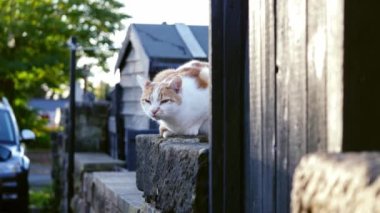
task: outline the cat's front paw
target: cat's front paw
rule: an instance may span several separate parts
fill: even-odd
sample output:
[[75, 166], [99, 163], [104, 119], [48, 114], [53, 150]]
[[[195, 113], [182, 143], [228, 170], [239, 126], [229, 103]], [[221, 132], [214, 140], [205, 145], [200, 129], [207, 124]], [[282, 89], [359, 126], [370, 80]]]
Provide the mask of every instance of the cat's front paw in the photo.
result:
[[175, 134], [166, 128], [167, 127], [160, 126], [159, 128], [160, 136], [162, 136], [164, 138], [168, 138], [168, 137], [173, 135]]
[[167, 138], [171, 136], [176, 135], [174, 133], [168, 130], [168, 131], [163, 132], [162, 136], [163, 138]]

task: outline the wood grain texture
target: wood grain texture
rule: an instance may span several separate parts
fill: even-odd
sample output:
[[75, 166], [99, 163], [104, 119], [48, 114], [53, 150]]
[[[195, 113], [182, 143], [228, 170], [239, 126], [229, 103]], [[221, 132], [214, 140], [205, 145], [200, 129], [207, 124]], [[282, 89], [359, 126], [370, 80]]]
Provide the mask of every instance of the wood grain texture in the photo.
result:
[[[290, 195], [294, 170], [302, 156], [310, 152], [331, 150], [340, 151], [342, 142], [342, 116], [343, 108], [342, 99], [343, 95], [342, 82], [343, 70], [342, 65], [343, 55], [342, 40], [343, 0], [322, 1], [312, 0], [298, 0], [270, 1], [259, 0], [250, 2], [249, 9], [249, 108], [250, 139], [246, 147], [245, 165], [246, 187], [245, 212], [289, 212]], [[214, 197], [211, 204], [217, 202], [216, 197], [220, 198], [223, 202], [227, 202], [225, 193], [230, 190], [235, 191], [227, 185], [237, 178], [229, 179], [230, 175], [225, 169], [233, 167], [232, 158], [239, 159], [236, 147], [229, 146], [230, 134], [226, 129], [232, 124], [236, 128], [241, 122], [224, 113], [242, 116], [237, 112], [241, 107], [235, 102], [242, 99], [230, 96], [242, 88], [235, 88], [229, 91], [232, 85], [238, 85], [240, 76], [235, 76], [228, 72], [239, 60], [237, 43], [238, 36], [229, 34], [239, 30], [235, 23], [242, 23], [232, 19], [235, 4], [229, 1], [213, 1], [213, 11], [217, 7], [218, 18], [223, 17], [211, 29], [218, 42], [213, 41], [212, 51], [222, 51], [222, 53], [212, 53], [213, 68], [221, 68], [215, 76], [213, 72], [213, 117], [213, 139], [217, 138], [224, 142], [211, 149], [224, 153], [222, 161], [217, 154], [215, 159], [218, 164], [210, 170], [223, 175], [223, 179], [214, 180], [219, 184], [227, 184], [220, 189], [214, 189]], [[223, 205], [218, 210], [222, 213], [229, 205]], [[233, 128], [234, 131], [240, 133], [238, 129]], [[220, 22], [229, 23], [220, 25]], [[237, 104], [233, 106], [228, 103]]]
[[327, 104], [327, 151], [332, 152], [338, 152], [342, 150], [343, 132], [343, 44], [344, 36], [343, 34], [344, 0], [324, 0], [328, 3], [326, 9], [326, 35], [328, 47], [326, 53], [326, 68], [327, 72], [326, 76]]
[[327, 121], [326, 112], [327, 108], [326, 103], [327, 99], [326, 80], [327, 67], [326, 63], [328, 59], [327, 56], [327, 37], [326, 33], [327, 29], [326, 11], [327, 3], [326, 1], [313, 0], [309, 0], [307, 4], [307, 81], [307, 152], [312, 152], [320, 150], [326, 150], [327, 144]]
[[274, 197], [275, 183], [274, 185], [275, 171], [275, 76], [275, 38], [274, 15], [273, 1], [262, 1], [255, 1], [250, 6], [249, 11], [250, 29], [249, 27], [250, 59], [250, 125], [251, 133], [250, 140], [249, 165], [249, 172], [250, 180], [248, 183], [251, 197], [248, 201], [247, 212], [274, 212], [275, 209], [273, 203], [275, 203]]
[[277, 51], [278, 55], [277, 62], [278, 69], [277, 78], [277, 157], [277, 171], [276, 178], [277, 184], [276, 201], [276, 209], [281, 212], [288, 212], [290, 199], [289, 195], [291, 188], [292, 175], [297, 164], [302, 156], [306, 153], [307, 133], [307, 107], [306, 103], [307, 99], [307, 86], [306, 41], [306, 0], [285, 0], [277, 3]]

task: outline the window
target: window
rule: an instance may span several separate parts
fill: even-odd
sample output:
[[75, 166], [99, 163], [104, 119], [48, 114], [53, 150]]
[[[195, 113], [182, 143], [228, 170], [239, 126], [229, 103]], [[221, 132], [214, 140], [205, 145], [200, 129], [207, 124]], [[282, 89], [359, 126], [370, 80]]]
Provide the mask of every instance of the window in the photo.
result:
[[8, 112], [6, 111], [0, 111], [0, 143], [12, 144], [15, 143], [15, 138], [14, 129], [12, 123], [12, 121]]

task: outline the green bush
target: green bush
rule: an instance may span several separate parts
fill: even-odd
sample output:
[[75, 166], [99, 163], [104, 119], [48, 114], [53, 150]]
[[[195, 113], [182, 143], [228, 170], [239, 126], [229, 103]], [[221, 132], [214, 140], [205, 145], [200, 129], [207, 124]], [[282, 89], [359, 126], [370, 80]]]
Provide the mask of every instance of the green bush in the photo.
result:
[[29, 197], [30, 195], [29, 202], [29, 206], [32, 208], [36, 208], [40, 209], [40, 212], [53, 213], [58, 212], [57, 207], [57, 203], [54, 198], [53, 191], [51, 186], [47, 186], [43, 188], [38, 190], [34, 189], [29, 190]]
[[27, 144], [28, 149], [50, 149], [51, 147], [51, 140], [50, 136], [52, 132], [52, 131], [44, 129], [45, 128], [42, 128], [38, 129], [33, 129], [33, 131], [36, 135], [36, 140], [31, 142]]

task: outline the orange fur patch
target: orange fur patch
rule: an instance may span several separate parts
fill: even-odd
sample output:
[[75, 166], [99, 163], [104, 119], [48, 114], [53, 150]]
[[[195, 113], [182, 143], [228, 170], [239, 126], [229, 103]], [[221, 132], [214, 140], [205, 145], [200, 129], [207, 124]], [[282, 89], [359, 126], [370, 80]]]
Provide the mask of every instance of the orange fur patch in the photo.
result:
[[194, 77], [198, 84], [199, 89], [200, 88], [207, 88], [209, 84], [209, 79], [206, 79], [200, 75], [201, 71], [204, 67], [209, 67], [208, 63], [205, 62], [195, 61], [193, 62], [192, 62], [190, 67], [186, 67], [182, 68], [179, 70], [170, 69], [164, 70], [158, 73], [155, 77], [153, 81], [156, 82], [162, 82], [166, 80], [169, 81], [175, 77], [178, 76], [180, 77], [185, 76]]
[[141, 101], [145, 99], [149, 100], [150, 98], [151, 93], [153, 92], [154, 86], [152, 84], [148, 84], [147, 86], [146, 84], [144, 91], [143, 89], [143, 93], [141, 97]]
[[168, 69], [161, 71], [158, 73], [156, 75], [153, 80], [155, 82], [161, 82], [166, 79], [170, 77], [171, 78], [175, 76], [176, 74], [176, 70], [174, 69]]
[[203, 79], [200, 75], [201, 69], [204, 67], [198, 68], [199, 67], [195, 68], [191, 67], [192, 68], [185, 68], [179, 72], [183, 73], [182, 74], [182, 76], [190, 76], [195, 78], [198, 84], [198, 87], [201, 88], [207, 88], [208, 86], [208, 79]]
[[166, 87], [161, 88], [160, 93], [158, 100], [163, 101], [161, 100], [169, 99], [169, 100], [174, 102], [178, 104], [181, 104], [182, 102], [182, 98], [174, 91], [170, 87], [170, 85], [164, 86]]
[[140, 100], [142, 101], [145, 99], [150, 100], [152, 94], [155, 88], [155, 87], [159, 86], [159, 94], [158, 101], [169, 99], [169, 100], [178, 104], [182, 104], [182, 99], [171, 87], [170, 82], [177, 77], [182, 77], [187, 76], [195, 79], [197, 83], [199, 88], [207, 88], [209, 85], [209, 81], [208, 76], [201, 75], [202, 68], [209, 67], [208, 63], [204, 62], [197, 61], [193, 61], [187, 65], [176, 70], [174, 69], [167, 69], [160, 72], [154, 77], [153, 81], [146, 85]]

